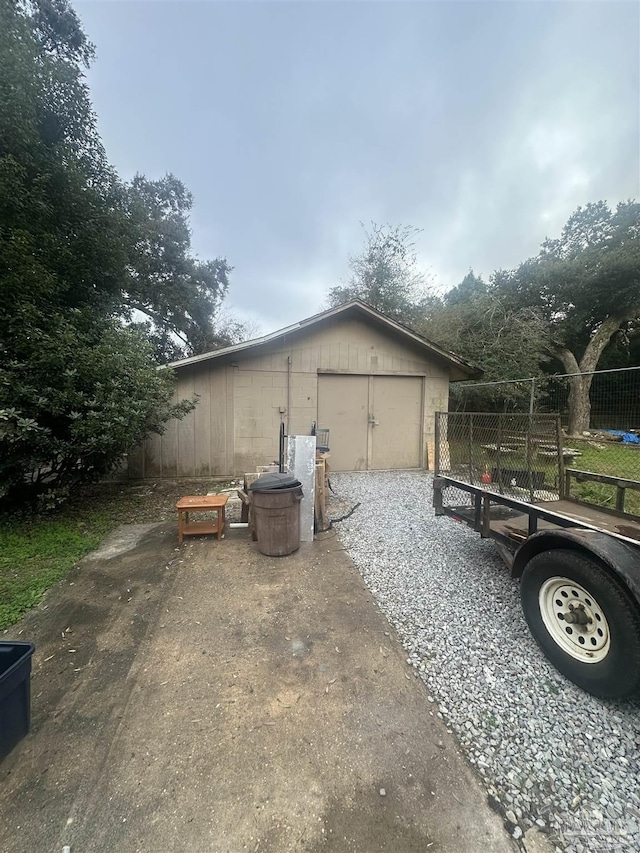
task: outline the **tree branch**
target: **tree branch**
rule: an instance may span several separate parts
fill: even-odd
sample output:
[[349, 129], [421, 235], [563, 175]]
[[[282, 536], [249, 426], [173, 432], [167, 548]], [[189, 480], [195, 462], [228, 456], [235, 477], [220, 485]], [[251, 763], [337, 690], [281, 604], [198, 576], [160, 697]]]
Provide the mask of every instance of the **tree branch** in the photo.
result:
[[574, 373], [578, 373], [580, 369], [578, 362], [574, 354], [565, 346], [551, 340], [545, 347], [550, 354], [558, 358], [562, 363], [565, 369], [568, 374]]
[[586, 373], [594, 371], [604, 350], [613, 336], [621, 327], [624, 323], [637, 317], [640, 311], [636, 305], [609, 316], [602, 322], [588, 344], [579, 362], [574, 354], [564, 345], [552, 340], [547, 343], [546, 348], [549, 352], [560, 360], [564, 366], [567, 373]]
[[185, 333], [177, 329], [174, 324], [168, 323], [164, 317], [158, 313], [154, 311], [144, 304], [130, 299], [124, 299], [123, 301], [129, 309], [136, 310], [143, 314], [153, 321], [159, 328], [167, 328], [187, 345], [189, 341]]
[[638, 314], [638, 308], [634, 306], [619, 312], [612, 314], [605, 319], [589, 342], [586, 348], [579, 365], [581, 372], [589, 372], [595, 370], [601, 355], [615, 333], [620, 329], [624, 322], [634, 319]]

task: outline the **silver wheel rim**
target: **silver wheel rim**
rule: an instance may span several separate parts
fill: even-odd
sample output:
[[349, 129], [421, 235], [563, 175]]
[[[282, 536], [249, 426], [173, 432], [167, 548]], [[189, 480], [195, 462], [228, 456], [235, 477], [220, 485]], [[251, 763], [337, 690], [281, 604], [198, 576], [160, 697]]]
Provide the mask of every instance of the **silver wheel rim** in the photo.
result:
[[604, 612], [593, 595], [583, 587], [568, 578], [554, 577], [547, 580], [539, 590], [539, 603], [542, 620], [549, 634], [560, 648], [572, 657], [584, 663], [594, 664], [603, 660], [610, 651], [610, 631]]

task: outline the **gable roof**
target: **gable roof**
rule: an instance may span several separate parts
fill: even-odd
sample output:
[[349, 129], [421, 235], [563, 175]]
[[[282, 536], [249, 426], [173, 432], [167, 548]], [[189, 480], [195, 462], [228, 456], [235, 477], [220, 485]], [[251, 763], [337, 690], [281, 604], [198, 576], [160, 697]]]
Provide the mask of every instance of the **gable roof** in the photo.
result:
[[463, 358], [438, 346], [407, 327], [359, 300], [353, 300], [338, 306], [321, 312], [292, 325], [263, 336], [238, 344], [171, 362], [165, 366], [178, 369], [182, 367], [239, 353], [268, 344], [293, 333], [312, 327], [325, 320], [342, 315], [358, 315], [389, 329], [427, 352], [431, 356], [448, 364], [451, 368], [455, 368], [462, 373], [464, 379], [479, 378], [483, 372]]

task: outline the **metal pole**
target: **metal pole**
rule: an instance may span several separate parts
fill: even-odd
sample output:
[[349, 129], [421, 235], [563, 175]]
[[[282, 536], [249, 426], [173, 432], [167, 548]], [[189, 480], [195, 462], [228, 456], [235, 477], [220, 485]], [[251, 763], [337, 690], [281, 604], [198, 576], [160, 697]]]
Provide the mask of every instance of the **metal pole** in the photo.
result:
[[292, 360], [291, 356], [287, 356], [287, 409], [286, 413], [287, 417], [286, 422], [286, 434], [291, 435], [291, 418], [292, 378]]
[[527, 463], [527, 471], [529, 491], [529, 497], [530, 503], [534, 501], [535, 494], [533, 478], [532, 443], [532, 439], [533, 421], [535, 405], [535, 378], [531, 377], [531, 382], [529, 416], [529, 421], [527, 433], [526, 453]]
[[555, 427], [556, 435], [556, 443], [558, 459], [559, 500], [565, 500], [569, 495], [568, 481], [565, 481], [564, 450], [562, 428], [559, 414], [556, 419]]
[[529, 413], [531, 415], [533, 415], [535, 406], [535, 378], [531, 378], [530, 402]]
[[501, 456], [502, 450], [502, 433], [503, 415], [498, 414], [498, 429], [496, 457], [496, 471], [500, 494], [504, 493], [502, 477], [502, 460]]
[[535, 495], [533, 476], [532, 445], [533, 419], [533, 414], [531, 413], [528, 419], [528, 426], [526, 430], [526, 454], [527, 476], [529, 492], [529, 501], [533, 503]]
[[279, 472], [282, 473], [284, 472], [284, 456], [285, 434], [285, 425], [282, 421], [280, 425], [279, 442]]

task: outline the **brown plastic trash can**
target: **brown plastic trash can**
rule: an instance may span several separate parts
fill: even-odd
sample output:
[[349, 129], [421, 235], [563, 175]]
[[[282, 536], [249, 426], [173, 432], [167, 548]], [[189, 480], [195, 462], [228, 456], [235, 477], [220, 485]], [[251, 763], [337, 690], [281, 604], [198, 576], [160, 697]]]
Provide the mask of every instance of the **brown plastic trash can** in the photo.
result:
[[269, 556], [285, 556], [291, 554], [300, 548], [300, 502], [303, 496], [301, 487], [298, 485], [293, 487], [261, 490], [256, 488], [252, 489], [252, 511], [258, 549], [262, 554]]

